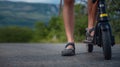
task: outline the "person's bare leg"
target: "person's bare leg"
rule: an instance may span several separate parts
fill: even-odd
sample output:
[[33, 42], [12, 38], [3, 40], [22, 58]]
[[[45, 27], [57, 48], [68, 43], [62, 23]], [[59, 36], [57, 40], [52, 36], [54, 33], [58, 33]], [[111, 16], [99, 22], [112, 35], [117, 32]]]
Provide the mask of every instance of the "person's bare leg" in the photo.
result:
[[94, 27], [94, 23], [96, 22], [96, 17], [97, 5], [98, 1], [96, 1], [93, 5], [92, 0], [88, 0], [88, 27], [89, 29]]
[[[98, 0], [94, 3], [92, 3], [92, 0], [88, 0], [88, 30], [93, 28], [96, 21], [96, 16], [97, 8]], [[91, 35], [95, 34], [93, 33], [95, 32], [91, 33]]]
[[[69, 43], [74, 43], [74, 35], [73, 37], [74, 33], [74, 0], [64, 0], [63, 13], [64, 24], [66, 33], [67, 39]], [[72, 46], [68, 46], [67, 48], [74, 48]]]

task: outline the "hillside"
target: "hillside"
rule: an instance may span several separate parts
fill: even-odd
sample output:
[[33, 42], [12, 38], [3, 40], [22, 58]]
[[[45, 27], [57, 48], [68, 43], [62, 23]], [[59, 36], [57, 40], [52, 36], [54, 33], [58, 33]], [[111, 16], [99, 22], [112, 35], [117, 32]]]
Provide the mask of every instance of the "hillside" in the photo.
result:
[[58, 9], [57, 5], [53, 4], [48, 4], [38, 3], [34, 3], [18, 2], [2, 1], [0, 1], [0, 26], [8, 26], [12, 25], [25, 26], [32, 27], [30, 28], [34, 27], [35, 22], [41, 21], [46, 23], [50, 20], [51, 16], [56, 16], [58, 13]]

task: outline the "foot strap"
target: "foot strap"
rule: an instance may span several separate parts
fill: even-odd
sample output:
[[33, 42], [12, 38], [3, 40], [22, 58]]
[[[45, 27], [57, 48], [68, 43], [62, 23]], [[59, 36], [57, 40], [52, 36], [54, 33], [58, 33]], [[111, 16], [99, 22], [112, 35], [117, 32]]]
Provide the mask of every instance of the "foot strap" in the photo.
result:
[[72, 45], [75, 50], [75, 46], [74, 43], [69, 43], [64, 47], [66, 48], [71, 45], [71, 47]]
[[[75, 54], [75, 47], [74, 43], [68, 43], [65, 47], [65, 49], [61, 52], [62, 56], [74, 56]], [[70, 47], [70, 45], [73, 46], [74, 49], [66, 49], [69, 45]]]

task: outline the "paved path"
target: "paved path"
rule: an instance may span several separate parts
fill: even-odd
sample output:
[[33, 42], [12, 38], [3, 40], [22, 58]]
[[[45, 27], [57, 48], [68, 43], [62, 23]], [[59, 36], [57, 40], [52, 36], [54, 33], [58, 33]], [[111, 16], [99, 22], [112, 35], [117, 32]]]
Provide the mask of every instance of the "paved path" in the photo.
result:
[[95, 52], [91, 53], [86, 52], [86, 48], [85, 44], [79, 43], [81, 44], [77, 43], [76, 46], [76, 51], [77, 55], [76, 56], [68, 57], [63, 57], [59, 54], [62, 52], [59, 52], [63, 49], [64, 45], [65, 44], [46, 44], [48, 43], [44, 44], [40, 43], [41, 44], [28, 43], [30, 44], [26, 43], [16, 43], [12, 44], [11, 42], [11, 44], [5, 43], [7, 44], [3, 43], [5, 44], [0, 44], [0, 67], [120, 67], [120, 45], [117, 45], [112, 48], [113, 53], [112, 53], [113, 55], [112, 60], [104, 60], [102, 50], [103, 49], [96, 46], [95, 47], [94, 51]]

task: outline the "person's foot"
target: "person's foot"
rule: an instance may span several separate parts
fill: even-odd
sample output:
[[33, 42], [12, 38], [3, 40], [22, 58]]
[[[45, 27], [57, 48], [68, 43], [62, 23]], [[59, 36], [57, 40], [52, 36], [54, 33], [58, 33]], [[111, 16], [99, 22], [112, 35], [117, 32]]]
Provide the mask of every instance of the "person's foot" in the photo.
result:
[[75, 47], [74, 43], [68, 43], [65, 47], [65, 48], [61, 53], [62, 56], [74, 56], [75, 54]]
[[74, 49], [72, 45], [70, 45], [65, 48], [67, 49]]
[[94, 28], [88, 29], [87, 27], [86, 32], [86, 40], [83, 41], [86, 43], [92, 43], [94, 35]]

